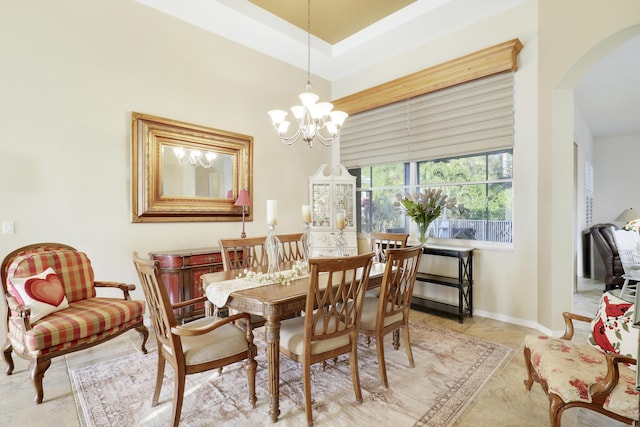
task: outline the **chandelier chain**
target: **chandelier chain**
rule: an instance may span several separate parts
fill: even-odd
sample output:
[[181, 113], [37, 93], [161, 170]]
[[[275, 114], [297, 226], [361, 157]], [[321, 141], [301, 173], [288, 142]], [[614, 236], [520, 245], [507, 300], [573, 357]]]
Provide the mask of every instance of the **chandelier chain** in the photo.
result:
[[307, 33], [307, 47], [308, 51], [307, 72], [307, 85], [310, 85], [310, 70], [311, 42], [311, 22], [310, 17], [311, 15], [310, 10], [311, 4], [311, 0], [308, 0], [308, 4], [307, 29], [308, 29]]

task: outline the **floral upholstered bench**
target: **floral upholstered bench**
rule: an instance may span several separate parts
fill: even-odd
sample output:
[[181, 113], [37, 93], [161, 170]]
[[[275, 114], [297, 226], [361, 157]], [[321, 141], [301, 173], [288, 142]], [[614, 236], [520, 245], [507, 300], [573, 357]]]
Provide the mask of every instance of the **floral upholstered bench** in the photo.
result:
[[[149, 332], [143, 322], [145, 306], [144, 301], [132, 301], [128, 293], [135, 289], [134, 285], [112, 282], [94, 282], [94, 273], [87, 255], [69, 246], [56, 243], [42, 243], [23, 247], [12, 252], [4, 258], [0, 272], [5, 299], [6, 315], [6, 341], [2, 349], [4, 358], [8, 366], [6, 373], [10, 376], [14, 368], [12, 352], [30, 362], [29, 374], [36, 391], [35, 402], [40, 404], [43, 399], [43, 378], [52, 358], [99, 344], [131, 329], [136, 329], [142, 336], [141, 350], [146, 353], [145, 347]], [[123, 298], [96, 297], [96, 287], [119, 289], [123, 294]]]
[[[631, 424], [638, 421], [639, 402], [640, 396], [636, 388], [636, 372], [638, 340], [638, 330], [633, 327], [634, 305], [607, 292], [602, 297], [598, 312], [593, 319], [572, 313], [563, 313], [566, 325], [566, 332], [561, 338], [533, 335], [526, 336], [524, 342], [524, 357], [528, 375], [525, 385], [529, 391], [534, 381], [540, 384], [550, 400], [550, 422], [553, 427], [560, 426], [563, 411], [571, 407], [584, 407], [601, 413], [616, 420]], [[573, 320], [591, 323], [589, 338], [584, 342], [572, 341], [574, 333]]]

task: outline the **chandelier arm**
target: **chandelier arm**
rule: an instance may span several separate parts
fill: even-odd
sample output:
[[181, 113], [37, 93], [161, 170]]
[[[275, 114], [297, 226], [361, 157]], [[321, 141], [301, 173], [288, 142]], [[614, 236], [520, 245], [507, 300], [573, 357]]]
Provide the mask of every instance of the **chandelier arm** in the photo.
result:
[[213, 166], [213, 162], [209, 160], [207, 160], [207, 163], [204, 162], [201, 156], [198, 160], [199, 164], [204, 168], [209, 168]]
[[296, 142], [297, 142], [302, 133], [302, 127], [298, 126], [298, 128], [296, 132], [292, 135], [288, 137], [284, 135], [279, 135], [283, 143], [287, 145], [291, 145]]
[[337, 134], [334, 136], [329, 137], [325, 137], [318, 131], [316, 134], [316, 136], [321, 143], [326, 146], [329, 146], [338, 138], [339, 134]]
[[179, 167], [180, 166], [185, 166], [188, 162], [188, 157], [185, 157], [181, 158], [177, 158]]

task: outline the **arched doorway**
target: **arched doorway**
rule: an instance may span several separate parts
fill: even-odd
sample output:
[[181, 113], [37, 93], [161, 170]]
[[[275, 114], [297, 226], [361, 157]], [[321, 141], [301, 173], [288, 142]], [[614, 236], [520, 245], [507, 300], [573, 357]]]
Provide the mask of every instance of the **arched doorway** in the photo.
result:
[[[621, 47], [629, 50], [629, 41], [638, 48], [633, 55], [637, 57], [640, 50], [640, 24], [625, 29], [613, 34], [594, 45], [580, 57], [564, 75], [555, 89], [552, 103], [554, 112], [553, 117], [553, 122], [564, 121], [574, 124], [571, 129], [553, 126], [552, 133], [554, 143], [561, 140], [563, 145], [570, 140], [573, 160], [572, 187], [574, 192], [572, 214], [572, 237], [573, 257], [575, 261], [572, 266], [572, 284], [576, 283], [577, 276], [581, 273], [582, 264], [581, 259], [584, 244], [583, 231], [592, 224], [587, 223], [586, 214], [586, 204], [585, 178], [588, 173], [588, 165], [593, 165], [593, 147], [594, 141], [603, 134], [594, 136], [589, 126], [589, 120], [584, 116], [580, 105], [576, 100], [576, 90], [585, 90], [580, 84], [590, 77], [590, 72], [612, 53]], [[594, 223], [601, 222], [611, 222], [617, 214], [607, 213], [598, 217], [597, 213], [592, 217]], [[638, 86], [637, 81], [628, 81], [629, 87]], [[617, 79], [620, 77], [611, 75], [609, 79]], [[640, 144], [636, 156], [640, 156]], [[635, 101], [640, 103], [640, 95]], [[553, 148], [560, 150], [568, 151], [561, 148]], [[600, 257], [596, 252], [594, 257]], [[576, 288], [572, 285], [572, 292]]]

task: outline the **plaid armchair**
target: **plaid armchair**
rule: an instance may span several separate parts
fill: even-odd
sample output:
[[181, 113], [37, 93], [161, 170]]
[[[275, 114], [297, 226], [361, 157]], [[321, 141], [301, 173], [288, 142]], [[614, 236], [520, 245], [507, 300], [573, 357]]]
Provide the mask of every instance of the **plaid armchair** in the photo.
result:
[[[8, 366], [5, 374], [12, 374], [14, 367], [12, 352], [30, 362], [29, 373], [36, 391], [34, 402], [40, 404], [43, 399], [43, 378], [54, 357], [95, 346], [131, 329], [136, 329], [141, 335], [141, 348], [144, 353], [149, 331], [143, 323], [145, 301], [132, 301], [128, 293], [136, 287], [131, 284], [94, 281], [94, 275], [89, 258], [83, 253], [70, 246], [56, 243], [39, 243], [26, 246], [13, 251], [4, 258], [0, 270], [6, 313], [6, 341], [2, 348], [4, 358]], [[96, 288], [114, 288], [123, 291], [123, 298], [96, 297]]]

